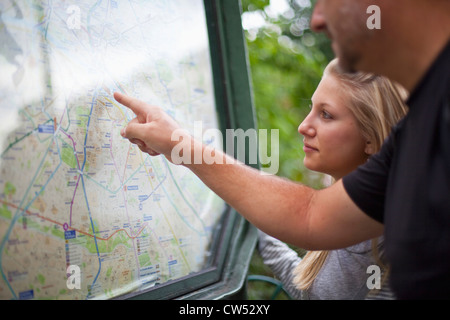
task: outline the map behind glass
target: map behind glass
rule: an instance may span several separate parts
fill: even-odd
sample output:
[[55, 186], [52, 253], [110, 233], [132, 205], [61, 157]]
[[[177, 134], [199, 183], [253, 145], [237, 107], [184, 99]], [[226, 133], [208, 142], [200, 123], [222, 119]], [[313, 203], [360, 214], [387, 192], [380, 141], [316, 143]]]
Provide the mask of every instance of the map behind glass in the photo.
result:
[[[202, 0], [146, 1], [54, 1], [50, 7], [47, 1], [2, 1], [0, 8], [0, 299], [108, 299], [132, 292], [138, 292], [201, 270], [207, 266], [215, 231], [226, 205], [194, 175], [182, 166], [174, 166], [161, 156], [149, 157], [120, 136], [120, 130], [134, 117], [133, 113], [116, 102], [112, 95], [118, 91], [162, 107], [186, 129], [193, 130], [194, 121], [202, 121], [203, 130], [219, 127], [215, 106], [206, 21]], [[79, 290], [66, 280], [79, 274]], [[77, 266], [80, 272], [68, 273], [68, 266]]]

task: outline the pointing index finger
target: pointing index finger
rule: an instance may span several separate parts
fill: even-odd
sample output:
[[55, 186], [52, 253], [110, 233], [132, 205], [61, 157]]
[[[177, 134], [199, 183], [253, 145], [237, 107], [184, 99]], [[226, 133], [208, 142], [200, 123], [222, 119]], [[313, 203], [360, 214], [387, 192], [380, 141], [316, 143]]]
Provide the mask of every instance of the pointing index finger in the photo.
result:
[[114, 96], [115, 100], [127, 107], [129, 108], [135, 113], [139, 120], [139, 122], [145, 122], [146, 116], [145, 108], [144, 107], [145, 105], [140, 101], [139, 100], [129, 96], [123, 94], [118, 92], [114, 92]]

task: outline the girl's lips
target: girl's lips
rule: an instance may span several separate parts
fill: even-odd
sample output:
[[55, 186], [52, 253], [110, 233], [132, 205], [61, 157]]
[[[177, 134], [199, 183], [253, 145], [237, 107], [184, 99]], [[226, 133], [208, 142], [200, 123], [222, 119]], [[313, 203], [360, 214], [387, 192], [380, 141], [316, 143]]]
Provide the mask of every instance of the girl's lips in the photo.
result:
[[311, 146], [306, 143], [305, 142], [303, 148], [304, 152], [312, 152], [317, 151], [319, 150]]

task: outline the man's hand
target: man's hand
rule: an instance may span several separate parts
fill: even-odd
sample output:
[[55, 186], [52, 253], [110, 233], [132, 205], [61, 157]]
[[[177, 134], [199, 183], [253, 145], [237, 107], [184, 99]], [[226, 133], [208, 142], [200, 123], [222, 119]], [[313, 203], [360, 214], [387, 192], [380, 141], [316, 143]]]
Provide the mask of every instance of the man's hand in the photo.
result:
[[136, 117], [129, 122], [128, 125], [121, 130], [121, 135], [132, 143], [137, 144], [141, 151], [153, 156], [161, 154], [165, 155], [168, 160], [171, 161], [171, 151], [176, 144], [181, 143], [179, 140], [173, 141], [172, 138], [173, 132], [177, 130], [177, 138], [180, 139], [180, 132], [182, 143], [191, 143], [192, 138], [187, 132], [182, 130], [176, 121], [172, 118], [161, 108], [157, 106], [153, 106], [139, 100], [117, 92], [114, 95], [115, 100], [129, 108], [135, 113]]

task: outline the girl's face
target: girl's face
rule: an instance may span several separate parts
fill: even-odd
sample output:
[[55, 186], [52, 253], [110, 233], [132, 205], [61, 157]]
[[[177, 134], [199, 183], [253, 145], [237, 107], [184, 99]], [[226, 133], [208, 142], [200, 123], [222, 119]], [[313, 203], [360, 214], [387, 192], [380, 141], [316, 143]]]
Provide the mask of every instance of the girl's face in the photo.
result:
[[326, 75], [321, 81], [312, 98], [312, 104], [311, 111], [298, 128], [299, 133], [304, 136], [304, 145], [303, 149], [305, 153], [304, 164], [308, 169], [328, 174], [337, 180], [354, 170], [359, 165], [364, 163], [367, 159], [370, 148], [368, 143], [363, 136], [355, 118], [353, 114], [347, 106], [349, 99], [343, 90], [338, 80], [334, 76]]

